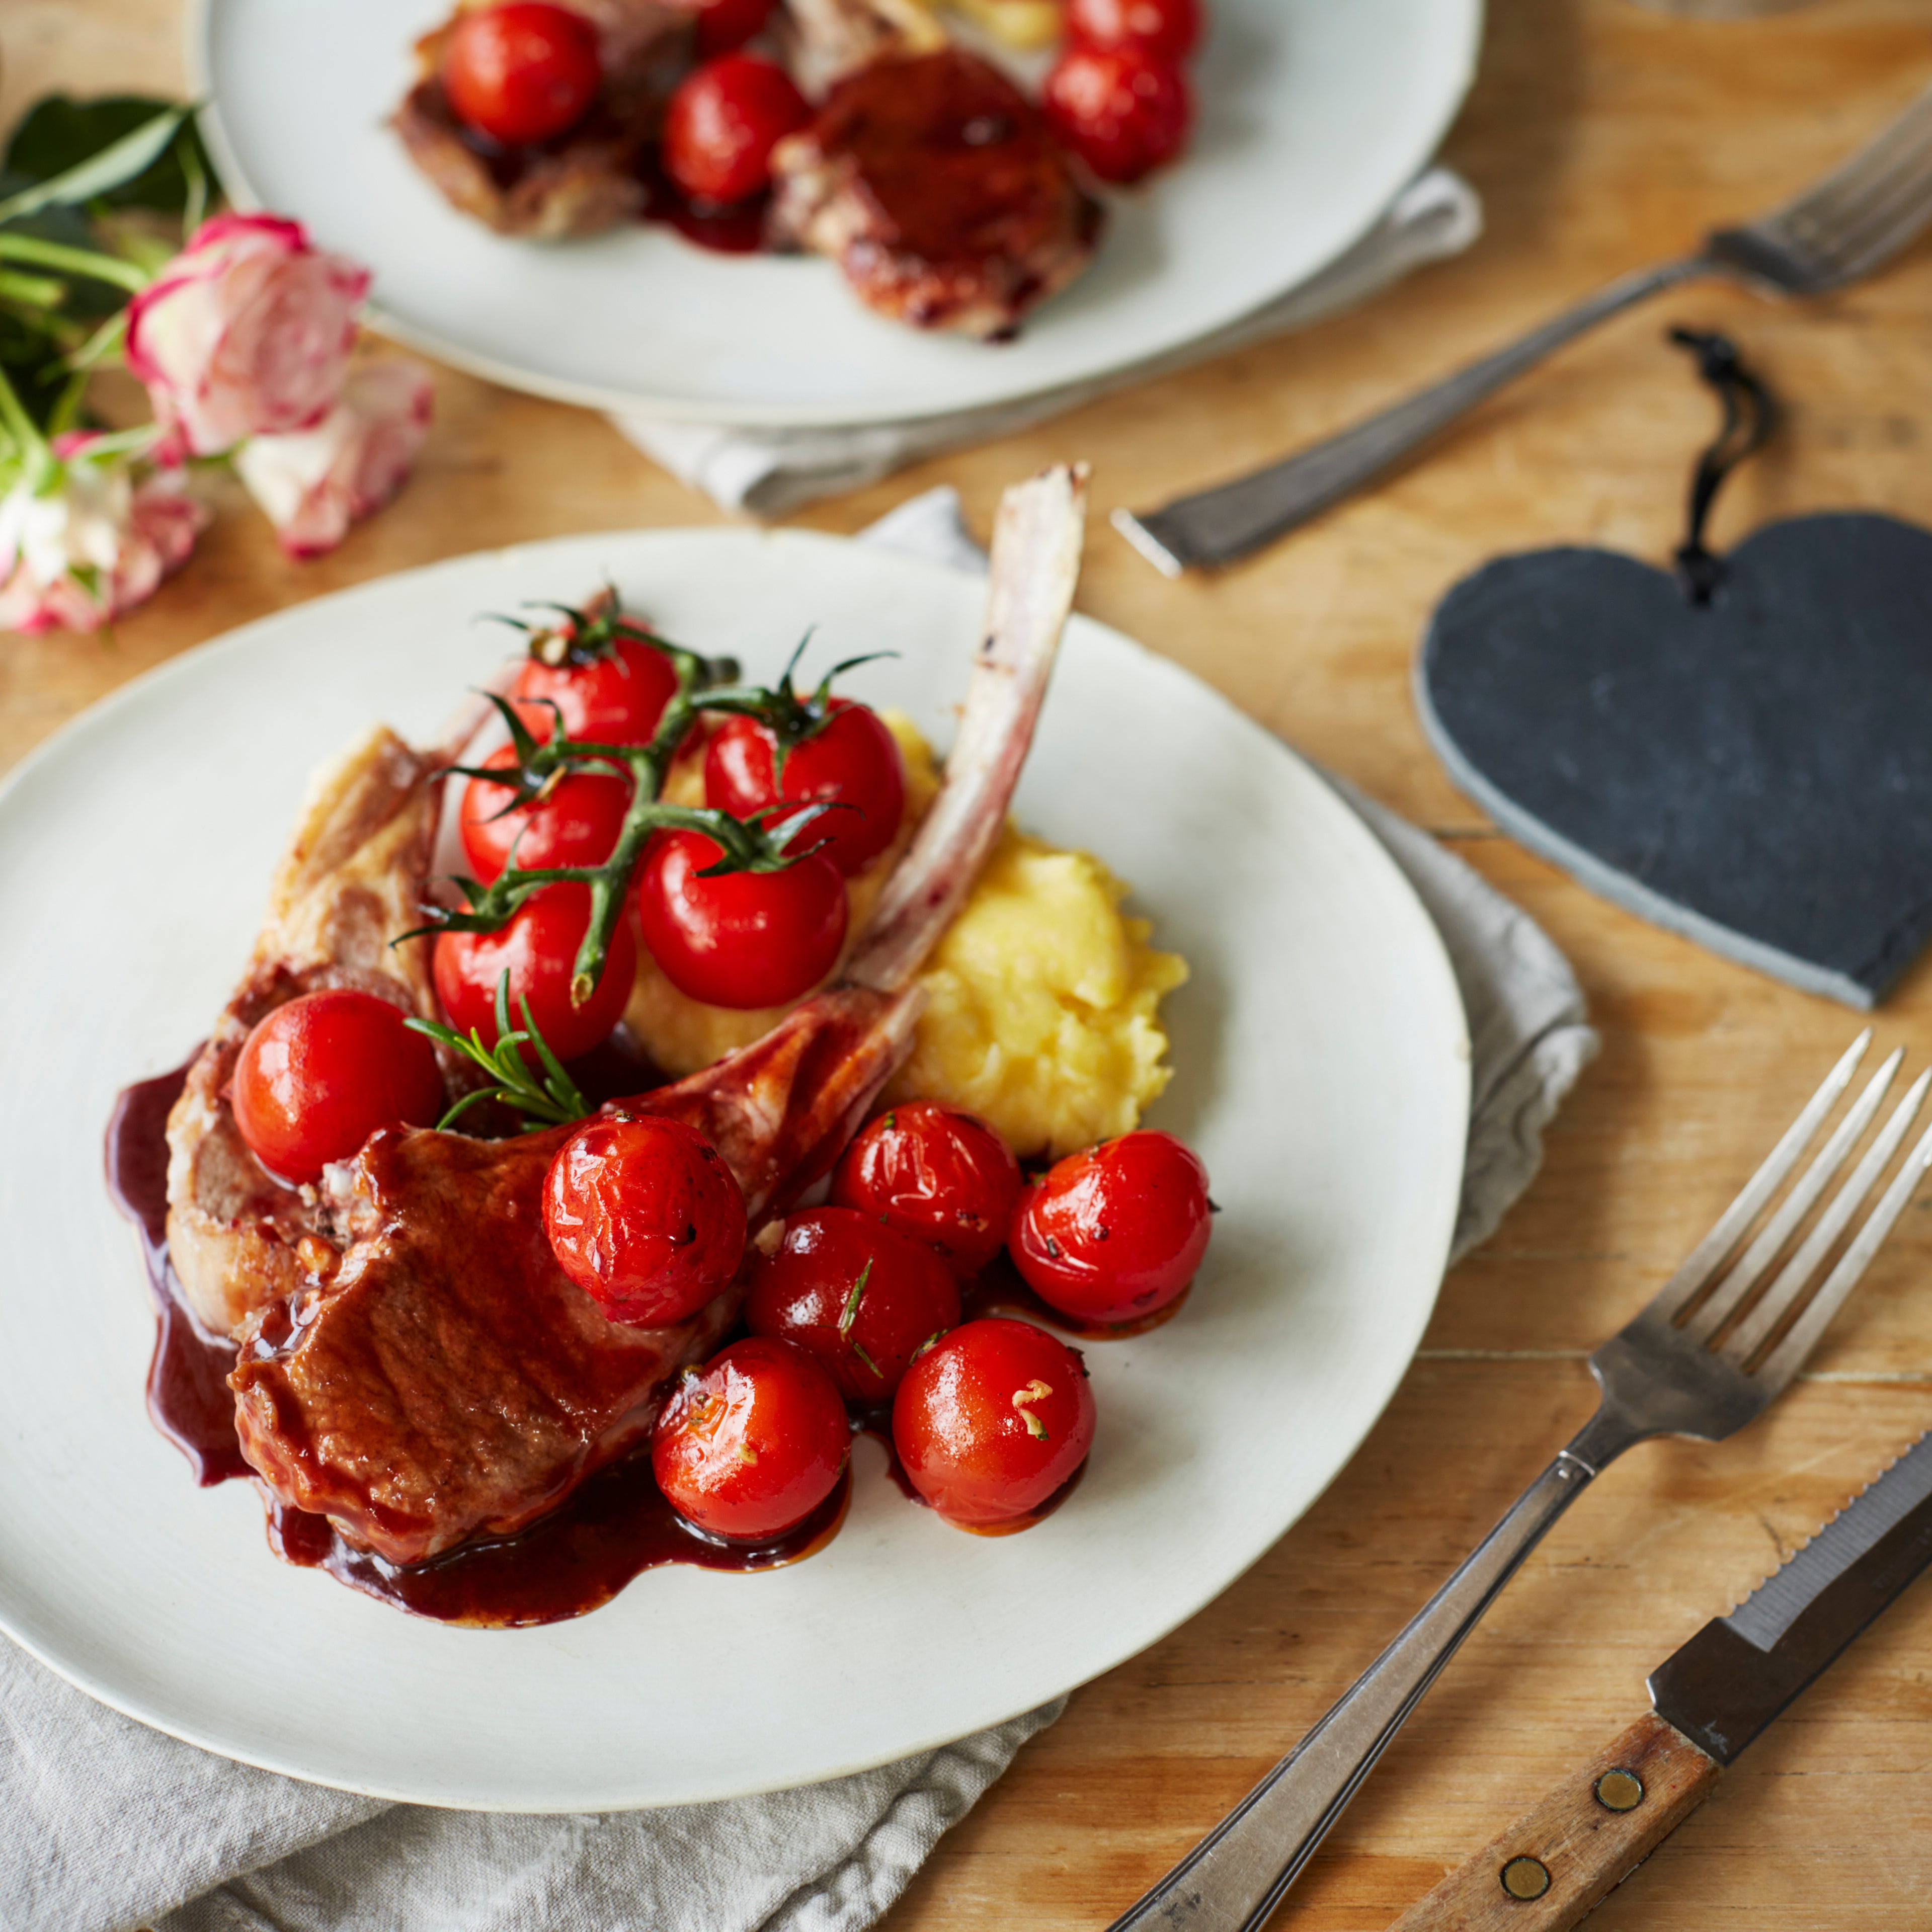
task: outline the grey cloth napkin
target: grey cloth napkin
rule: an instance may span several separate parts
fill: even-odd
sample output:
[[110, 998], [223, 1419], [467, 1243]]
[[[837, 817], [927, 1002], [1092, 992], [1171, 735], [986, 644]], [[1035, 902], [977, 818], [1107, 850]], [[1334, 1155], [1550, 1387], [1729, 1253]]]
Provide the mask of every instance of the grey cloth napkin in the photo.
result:
[[1102, 394], [1300, 328], [1359, 303], [1423, 265], [1465, 250], [1481, 233], [1481, 204], [1473, 188], [1450, 170], [1436, 166], [1412, 182], [1365, 236], [1321, 273], [1238, 322], [1164, 356], [1101, 378], [1016, 404], [870, 427], [815, 430], [722, 427], [664, 422], [621, 412], [610, 418], [625, 436], [685, 482], [705, 492], [722, 507], [767, 517], [783, 515], [815, 499], [856, 488], [938, 452], [1008, 434], [1072, 410]]
[[[930, 1754], [824, 1784], [711, 1804], [609, 1816], [500, 1815], [388, 1804], [235, 1764], [146, 1728], [99, 1705], [0, 1639], [0, 1928], [19, 1932], [861, 1932], [895, 1900], [939, 1839], [1004, 1771], [1024, 1742], [1058, 1718], [1065, 1699]], [[1425, 835], [1345, 785], [1340, 785], [1411, 880], [1444, 934], [1465, 1002], [1475, 1056], [1469, 1156], [1455, 1244], [1458, 1255], [1489, 1233], [1538, 1166], [1541, 1130], [1597, 1045], [1565, 962], [1534, 924]], [[914, 499], [866, 533], [880, 546], [970, 569], [985, 568], [950, 488]]]

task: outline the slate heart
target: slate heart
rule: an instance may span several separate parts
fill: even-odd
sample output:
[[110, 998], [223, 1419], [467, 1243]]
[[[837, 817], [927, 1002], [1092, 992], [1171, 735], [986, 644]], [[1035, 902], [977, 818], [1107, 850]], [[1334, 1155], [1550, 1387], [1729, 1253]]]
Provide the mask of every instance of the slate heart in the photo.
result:
[[1696, 606], [1671, 577], [1628, 556], [1585, 548], [1552, 549], [1496, 560], [1455, 586], [1438, 608], [1424, 644], [1416, 681], [1424, 723], [1455, 782], [1512, 835], [1607, 898], [1750, 966], [1863, 1008], [1882, 998], [1932, 936], [1932, 532], [1882, 515], [1847, 513], [1811, 515], [1760, 529], [1729, 556], [1712, 602]]

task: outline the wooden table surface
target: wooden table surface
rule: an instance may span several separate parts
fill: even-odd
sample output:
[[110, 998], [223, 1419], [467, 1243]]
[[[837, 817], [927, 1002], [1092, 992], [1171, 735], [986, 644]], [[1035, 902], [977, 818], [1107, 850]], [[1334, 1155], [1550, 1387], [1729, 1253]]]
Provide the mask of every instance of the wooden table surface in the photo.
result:
[[[1105, 516], [1285, 452], [1466, 358], [1614, 274], [1676, 252], [1712, 221], [1749, 214], [1810, 180], [1932, 80], [1932, 11], [1920, 0], [1830, 0], [1759, 22], [1696, 25], [1613, 0], [1494, 0], [1479, 78], [1446, 152], [1482, 193], [1490, 225], [1480, 245], [1356, 314], [814, 508], [800, 522], [849, 532], [919, 488], [955, 482], [982, 532], [1001, 485], [1063, 455], [1091, 460], [1096, 506], [1082, 606], [1190, 667], [1289, 740], [1417, 820], [1533, 914], [1576, 964], [1604, 1047], [1552, 1129], [1544, 1172], [1493, 1239], [1450, 1275], [1418, 1359], [1362, 1450], [1308, 1516], [1222, 1598], [1150, 1652], [1087, 1688], [942, 1846], [884, 1923], [893, 1932], [1073, 1932], [1102, 1927], [1230, 1806], [1366, 1664], [1589, 1410], [1586, 1353], [1647, 1298], [1753, 1166], [1856, 1024], [1846, 1010], [1762, 979], [1608, 907], [1494, 832], [1445, 780], [1417, 724], [1408, 671], [1426, 614], [1448, 584], [1496, 550], [1596, 540], [1660, 560], [1676, 541], [1687, 464], [1712, 414], [1660, 332], [1673, 320], [1732, 329], [1791, 404], [1786, 434], [1735, 482], [1716, 519], [1720, 542], [1776, 514], [1854, 505], [1932, 519], [1932, 246], [1865, 287], [1800, 307], [1700, 286], [1622, 319], [1506, 394], [1426, 463], [1257, 560], [1216, 579], [1162, 581], [1106, 526]], [[1294, 1928], [1379, 1928], [1642, 1708], [1645, 1671], [1786, 1556], [1932, 1418], [1932, 1197], [1918, 1202], [1796, 1388], [1764, 1420], [1724, 1445], [1656, 1442], [1630, 1454], [1547, 1539], [1422, 1707], [1275, 1921]], [[398, 502], [321, 562], [290, 563], [250, 513], [222, 516], [184, 572], [113, 639], [0, 640], [0, 762], [9, 763], [115, 685], [232, 624], [344, 585], [484, 545], [614, 526], [708, 524], [718, 513], [638, 456], [598, 418], [439, 370], [437, 424], [419, 473]], [[1922, 1927], [1932, 1916], [1932, 1586], [1922, 1582], [1742, 1760], [1713, 1798], [1598, 1915], [1604, 1932]], [[0, 10], [0, 121], [44, 91], [180, 86], [178, 0], [7, 0]], [[1922, 964], [1879, 1016], [1881, 1042], [1932, 1049], [1932, 971]]]

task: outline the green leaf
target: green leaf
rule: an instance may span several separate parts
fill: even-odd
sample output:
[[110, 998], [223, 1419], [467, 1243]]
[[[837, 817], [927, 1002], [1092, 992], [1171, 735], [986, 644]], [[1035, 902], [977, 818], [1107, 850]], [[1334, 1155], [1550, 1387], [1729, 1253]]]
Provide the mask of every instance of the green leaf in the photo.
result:
[[170, 152], [193, 111], [191, 107], [122, 98], [87, 104], [56, 96], [32, 110], [9, 143], [3, 161], [7, 170], [32, 177], [35, 184], [0, 202], [0, 224], [12, 222], [50, 206], [81, 203], [99, 199], [178, 213], [187, 203], [188, 178]]
[[[40, 325], [42, 318], [0, 307], [0, 380], [16, 398], [21, 410], [30, 424], [43, 432], [49, 430], [55, 413], [70, 380], [62, 360], [59, 346]], [[4, 423], [0, 423], [0, 449], [10, 440]]]
[[0, 269], [0, 300], [18, 303], [28, 308], [52, 308], [59, 307], [67, 292], [64, 283], [56, 279]]
[[0, 232], [0, 256], [114, 284], [131, 293], [146, 286], [148, 277], [132, 263], [93, 248], [76, 248], [27, 234]]
[[39, 423], [28, 411], [4, 368], [0, 368], [0, 450], [28, 466], [30, 474], [37, 468], [49, 474], [51, 460]]

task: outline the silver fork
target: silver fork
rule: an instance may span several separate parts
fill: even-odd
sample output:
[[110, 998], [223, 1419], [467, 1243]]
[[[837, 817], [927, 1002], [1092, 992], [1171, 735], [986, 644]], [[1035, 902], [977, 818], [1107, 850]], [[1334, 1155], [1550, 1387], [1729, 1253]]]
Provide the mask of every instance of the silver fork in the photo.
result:
[[1169, 1874], [1114, 1923], [1112, 1932], [1258, 1932], [1430, 1684], [1526, 1557], [1596, 1475], [1632, 1445], [1664, 1433], [1721, 1441], [1759, 1414], [1787, 1384], [1882, 1243], [1932, 1161], [1932, 1129], [1919, 1139], [1835, 1264], [1820, 1279], [1822, 1266], [1892, 1161], [1932, 1086], [1932, 1069], [1920, 1076], [1786, 1264], [1754, 1301], [1751, 1294], [1796, 1234], [1874, 1120], [1904, 1056], [1900, 1048], [1885, 1061], [1792, 1190], [1747, 1244], [1746, 1238], [1849, 1084], [1872, 1036], [1868, 1030], [1851, 1046], [1751, 1180], [1652, 1300], [1590, 1358], [1601, 1394], [1596, 1412], [1423, 1610], [1303, 1740]]
[[1814, 296], [1847, 284], [1876, 268], [1917, 235], [1932, 214], [1932, 88], [1868, 145], [1799, 199], [1744, 226], [1713, 232], [1694, 254], [1626, 277], [1514, 344], [1346, 430], [1275, 465], [1141, 515], [1116, 508], [1112, 520], [1141, 553], [1169, 577], [1192, 566], [1228, 562], [1249, 553], [1364, 486], [1501, 387], [1596, 324], [1665, 289], [1695, 279], [1720, 275], [1784, 296]]

